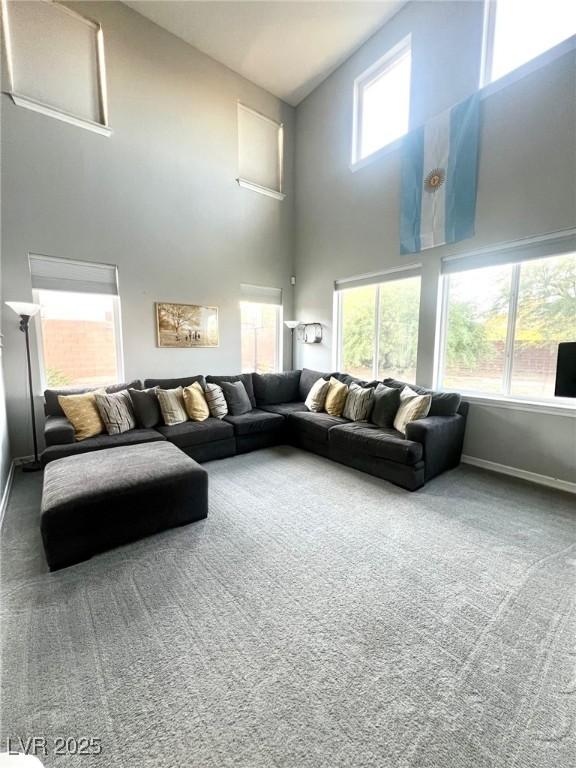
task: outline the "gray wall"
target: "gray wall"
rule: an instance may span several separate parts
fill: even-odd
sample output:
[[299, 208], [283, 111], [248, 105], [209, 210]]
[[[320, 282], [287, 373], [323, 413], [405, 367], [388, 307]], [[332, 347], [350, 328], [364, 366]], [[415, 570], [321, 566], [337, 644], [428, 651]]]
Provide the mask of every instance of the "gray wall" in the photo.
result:
[[[571, 53], [484, 100], [475, 238], [452, 246], [436, 248], [411, 257], [399, 256], [399, 151], [392, 151], [356, 172], [350, 172], [353, 80], [406, 34], [412, 33], [413, 61], [412, 126], [419, 124], [475, 91], [479, 78], [482, 20], [482, 8], [480, 2], [411, 2], [303, 102], [297, 109], [296, 206], [297, 237], [296, 260], [296, 315], [300, 320], [324, 323], [324, 342], [319, 345], [298, 345], [298, 365], [327, 370], [332, 366], [333, 280], [420, 262], [423, 266], [420, 333], [418, 355], [418, 384], [432, 385], [434, 345], [440, 261], [443, 256], [509, 240], [576, 226], [576, 110], [575, 53]], [[576, 481], [576, 418], [472, 405], [465, 454], [568, 480]]]
[[[79, 3], [78, 9], [102, 22], [105, 37], [110, 122], [115, 134], [109, 139], [16, 106], [2, 94], [3, 154], [3, 231], [2, 235], [3, 299], [32, 300], [26, 253], [31, 252], [118, 264], [119, 272], [126, 377], [175, 376], [200, 372], [237, 372], [240, 368], [239, 283], [246, 282], [283, 288], [286, 317], [292, 314], [292, 289], [288, 283], [293, 267], [293, 109], [119, 3]], [[237, 175], [237, 99], [285, 123], [287, 200], [281, 202], [238, 187], [234, 180]], [[154, 302], [160, 300], [220, 306], [220, 348], [200, 350], [158, 349], [155, 340]], [[30, 453], [23, 343], [12, 313], [4, 309], [6, 391], [13, 453], [18, 456]], [[290, 353], [289, 336], [285, 338], [285, 361]]]

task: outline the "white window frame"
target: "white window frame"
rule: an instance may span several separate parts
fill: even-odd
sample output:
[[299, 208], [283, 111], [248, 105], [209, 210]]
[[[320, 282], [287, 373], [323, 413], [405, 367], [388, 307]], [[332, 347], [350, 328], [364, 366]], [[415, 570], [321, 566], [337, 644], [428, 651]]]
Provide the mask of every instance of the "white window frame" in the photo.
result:
[[[388, 71], [407, 53], [412, 52], [411, 35], [409, 34], [393, 47], [383, 56], [354, 80], [352, 145], [350, 170], [356, 170], [399, 147], [403, 140], [403, 136], [399, 137], [364, 157], [361, 156], [362, 125], [363, 117], [363, 98], [365, 88]], [[408, 125], [408, 131], [411, 126], [410, 114], [411, 110], [409, 106]]]
[[[117, 373], [117, 381], [110, 384], [123, 382], [125, 380], [121, 312], [120, 299], [119, 295], [105, 294], [112, 299], [114, 331], [115, 346]], [[39, 311], [34, 318], [35, 328], [36, 343], [38, 358], [39, 381], [41, 390], [39, 394], [48, 388], [48, 384], [46, 380], [41, 315]], [[32, 294], [34, 303], [40, 304], [40, 294], [43, 289], [38, 289], [34, 288]], [[70, 291], [54, 291], [64, 295], [70, 293]], [[75, 384], [70, 387], [74, 388]]]
[[494, 42], [496, 23], [497, 0], [484, 0], [483, 31], [480, 71], [479, 88], [487, 91], [481, 95], [486, 96], [496, 92], [521, 79], [569, 52], [576, 49], [576, 34], [570, 37], [514, 69], [496, 80], [492, 80], [492, 73]]
[[108, 121], [108, 105], [106, 72], [103, 31], [100, 23], [83, 15], [59, 2], [51, 0], [42, 0], [57, 12], [66, 14], [93, 29], [96, 39], [96, 59], [99, 103], [101, 122], [94, 122], [32, 98], [15, 90], [14, 62], [12, 52], [13, 45], [10, 30], [10, 23], [8, 7], [8, 0], [0, 0], [2, 21], [5, 42], [6, 58], [6, 65], [9, 89], [8, 93], [16, 105], [108, 137], [113, 134]]
[[394, 268], [381, 273], [375, 273], [337, 281], [334, 292], [334, 326], [336, 330], [334, 342], [333, 367], [337, 370], [343, 370], [343, 330], [342, 325], [343, 315], [342, 296], [348, 282], [350, 288], [375, 286], [376, 290], [374, 316], [374, 350], [372, 370], [372, 376], [373, 380], [378, 380], [380, 336], [380, 290], [382, 284], [416, 277], [420, 278], [420, 306], [422, 297], [422, 264], [417, 264], [409, 266]]
[[[276, 351], [274, 363], [274, 373], [278, 373], [283, 372], [284, 368], [283, 363], [283, 304], [267, 304], [258, 302], [242, 301], [240, 303], [240, 310], [242, 310], [242, 305], [247, 304], [254, 305], [259, 304], [262, 306], [273, 307], [276, 311], [277, 318], [276, 337]], [[240, 316], [240, 331], [242, 335], [242, 319]], [[242, 344], [242, 337], [241, 339], [241, 346]]]
[[[573, 398], [554, 397], [550, 398], [515, 395], [510, 394], [513, 369], [515, 334], [522, 264], [531, 262], [523, 260], [516, 262], [509, 262], [502, 265], [511, 267], [511, 283], [508, 307], [508, 319], [502, 383], [504, 392], [498, 393], [486, 393], [480, 390], [458, 390], [468, 401], [486, 404], [495, 404], [522, 410], [540, 412], [566, 414], [576, 416], [576, 405]], [[438, 341], [434, 372], [434, 389], [445, 389], [443, 383], [445, 372], [446, 352], [448, 333], [448, 309], [451, 274], [443, 274], [440, 279], [440, 316], [438, 326]], [[549, 259], [562, 254], [552, 253]], [[467, 270], [472, 274], [475, 270]]]

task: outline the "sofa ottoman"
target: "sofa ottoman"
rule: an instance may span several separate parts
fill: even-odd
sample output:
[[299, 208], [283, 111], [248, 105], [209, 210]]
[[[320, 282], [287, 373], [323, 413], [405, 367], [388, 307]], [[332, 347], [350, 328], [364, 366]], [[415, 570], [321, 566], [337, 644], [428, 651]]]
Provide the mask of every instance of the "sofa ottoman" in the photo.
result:
[[168, 441], [131, 446], [114, 448], [63, 458], [50, 462], [45, 468], [41, 510], [41, 532], [46, 558], [51, 571], [80, 562], [97, 553], [161, 531], [205, 518], [208, 511], [208, 476], [206, 471]]

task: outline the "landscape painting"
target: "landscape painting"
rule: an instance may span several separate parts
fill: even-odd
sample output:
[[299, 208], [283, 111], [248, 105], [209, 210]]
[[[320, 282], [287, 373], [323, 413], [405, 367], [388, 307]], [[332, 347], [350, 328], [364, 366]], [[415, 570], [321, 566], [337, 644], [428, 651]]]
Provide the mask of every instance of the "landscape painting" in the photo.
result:
[[157, 342], [159, 347], [193, 348], [208, 347], [217, 347], [219, 343], [218, 316], [218, 308], [195, 305], [156, 302]]

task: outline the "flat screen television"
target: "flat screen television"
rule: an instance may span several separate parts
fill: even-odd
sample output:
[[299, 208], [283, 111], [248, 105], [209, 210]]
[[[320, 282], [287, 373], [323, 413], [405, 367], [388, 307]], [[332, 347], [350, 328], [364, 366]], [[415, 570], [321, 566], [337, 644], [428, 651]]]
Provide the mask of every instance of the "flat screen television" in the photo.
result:
[[558, 345], [558, 351], [555, 390], [555, 396], [560, 397], [576, 397], [576, 342], [565, 342]]

